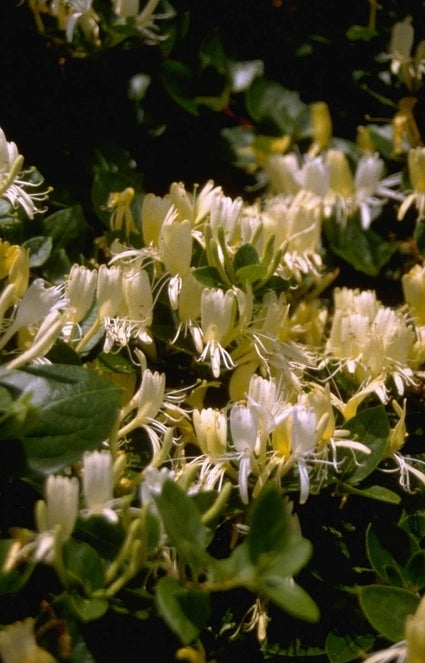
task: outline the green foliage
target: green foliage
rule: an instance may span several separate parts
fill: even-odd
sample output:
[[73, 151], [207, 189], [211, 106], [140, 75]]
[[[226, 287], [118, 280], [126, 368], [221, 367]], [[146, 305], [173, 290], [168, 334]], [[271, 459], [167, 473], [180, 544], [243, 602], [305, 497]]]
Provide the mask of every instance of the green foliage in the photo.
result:
[[[17, 370], [0, 369], [0, 382], [5, 398], [15, 399], [14, 408], [21, 417], [19, 403], [28, 403], [31, 410], [36, 412], [37, 416], [32, 418], [22, 430], [16, 429], [15, 434], [21, 441], [28, 465], [32, 470], [45, 476], [53, 472], [57, 472], [78, 459], [84, 451], [97, 448], [101, 442], [109, 432], [117, 417], [121, 391], [104, 378], [91, 371], [79, 366], [54, 364]], [[29, 419], [28, 411], [24, 412], [25, 420]]]

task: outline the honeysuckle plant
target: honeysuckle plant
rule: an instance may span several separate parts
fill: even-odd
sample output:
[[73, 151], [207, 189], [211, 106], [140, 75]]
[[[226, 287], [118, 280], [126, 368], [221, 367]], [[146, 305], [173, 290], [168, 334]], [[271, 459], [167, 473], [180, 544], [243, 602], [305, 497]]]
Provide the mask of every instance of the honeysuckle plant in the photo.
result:
[[[246, 105], [253, 122], [225, 132], [240, 167], [250, 171], [256, 181], [250, 190], [232, 196], [218, 181], [172, 182], [163, 194], [143, 189], [135, 164], [95, 166], [91, 202], [101, 230], [83, 249], [80, 241], [90, 226], [80, 205], [49, 206], [52, 192], [35, 169], [25, 169], [17, 145], [0, 129], [0, 493], [3, 504], [0, 535], [0, 656], [3, 661], [130, 661], [151, 644], [157, 661], [313, 660], [417, 663], [425, 657], [423, 601], [425, 587], [424, 520], [425, 462], [424, 448], [425, 280], [423, 217], [424, 150], [403, 105], [405, 129], [395, 117], [390, 138], [370, 126], [361, 127], [356, 143], [333, 135], [332, 110], [324, 101], [306, 105], [297, 94], [266, 78], [255, 61], [245, 71]], [[171, 8], [160, 2], [34, 2], [29, 3], [38, 29], [65, 42], [73, 55], [90, 55], [136, 37], [154, 46], [164, 42], [155, 21], [171, 19]], [[415, 92], [421, 85], [423, 43], [414, 50], [410, 19], [395, 23], [384, 63], [392, 77]], [[408, 236], [381, 230], [389, 216], [399, 229], [414, 215]], [[266, 116], [273, 116], [281, 135], [266, 135], [260, 127]], [[174, 92], [189, 113], [206, 101], [197, 97], [186, 103]], [[214, 113], [231, 97], [230, 77]], [[375, 15], [371, 2], [369, 32]]]

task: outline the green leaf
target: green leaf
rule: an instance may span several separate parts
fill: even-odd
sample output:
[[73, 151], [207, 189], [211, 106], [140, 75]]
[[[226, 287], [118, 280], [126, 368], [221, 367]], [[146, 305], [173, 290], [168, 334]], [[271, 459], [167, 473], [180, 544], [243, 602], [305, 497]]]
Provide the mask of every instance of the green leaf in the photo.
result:
[[329, 659], [330, 663], [347, 663], [354, 660], [363, 660], [374, 643], [375, 637], [371, 634], [340, 634], [334, 631], [330, 631], [326, 638], [326, 653]]
[[292, 135], [298, 128], [300, 124], [300, 119], [306, 111], [306, 107], [301, 100], [297, 92], [290, 91], [275, 81], [268, 80], [262, 77], [256, 77], [246, 93], [246, 103], [247, 109], [257, 126], [259, 133], [265, 133], [271, 135], [287, 134]]
[[263, 279], [267, 272], [266, 268], [262, 265], [258, 264], [259, 265], [249, 265], [241, 268], [237, 270], [236, 275], [237, 283], [238, 283], [244, 286], [247, 282], [250, 283]]
[[379, 406], [360, 411], [356, 416], [346, 422], [344, 427], [349, 430], [349, 437], [362, 443], [371, 450], [371, 454], [361, 454], [361, 462], [355, 462], [351, 454], [348, 449], [343, 451], [344, 463], [342, 467], [341, 477], [345, 483], [355, 485], [367, 477], [376, 467], [383, 457], [387, 447], [387, 443], [390, 430], [388, 419], [384, 406]]
[[359, 25], [352, 25], [346, 32], [346, 37], [351, 41], [358, 41], [369, 42], [377, 36], [378, 36], [378, 32], [375, 30], [367, 26]]
[[164, 484], [161, 493], [154, 498], [158, 507], [164, 527], [172, 545], [176, 546], [179, 554], [183, 560], [197, 568], [206, 554], [205, 550], [211, 539], [211, 530], [202, 524], [201, 514], [195, 503], [175, 482], [167, 480]]
[[183, 588], [174, 578], [168, 577], [164, 577], [159, 580], [155, 588], [155, 598], [158, 611], [171, 630], [177, 635], [183, 644], [188, 644], [197, 638], [201, 631], [207, 625], [211, 610], [210, 605], [209, 596], [205, 593], [200, 592]]
[[254, 246], [249, 243], [245, 243], [237, 251], [234, 257], [233, 266], [236, 271], [246, 266], [257, 265], [259, 262], [259, 255], [257, 251]]
[[401, 496], [386, 487], [378, 485], [374, 485], [363, 489], [359, 489], [349, 485], [349, 484], [341, 482], [338, 487], [344, 492], [362, 497], [396, 505], [401, 502]]
[[425, 587], [425, 551], [421, 550], [415, 552], [408, 561], [405, 570], [405, 576], [410, 582], [410, 588], [414, 591], [418, 591]]
[[392, 642], [397, 642], [404, 639], [405, 635], [405, 624], [407, 616], [416, 612], [420, 599], [418, 596], [404, 589], [395, 587], [389, 587], [381, 585], [369, 585], [359, 589], [359, 599], [361, 607], [366, 617], [370, 623], [379, 633]]
[[24, 394], [30, 396], [32, 406], [38, 410], [38, 417], [33, 423], [32, 427], [21, 438], [29, 466], [34, 470], [45, 475], [58, 471], [79, 459], [85, 450], [94, 450], [107, 437], [117, 417], [120, 405], [121, 391], [108, 380], [94, 372], [80, 366], [54, 364], [29, 367], [23, 370], [0, 369], [0, 384], [9, 390], [17, 399]]
[[258, 562], [259, 558], [263, 555], [279, 551], [288, 546], [290, 534], [289, 529], [288, 514], [284, 507], [283, 499], [279, 491], [274, 486], [270, 485], [265, 488], [257, 499], [252, 504], [250, 513], [249, 530], [246, 538], [251, 559], [254, 564]]
[[172, 99], [189, 113], [193, 115], [198, 115], [198, 107], [196, 102], [193, 98], [192, 92], [193, 80], [191, 68], [182, 62], [169, 58], [161, 63], [160, 77], [165, 88]]
[[34, 426], [34, 422], [38, 419], [39, 415], [38, 408], [34, 407], [31, 401], [31, 394], [23, 394], [15, 399], [9, 390], [0, 385], [0, 439], [7, 440], [19, 438]]
[[80, 204], [57, 211], [43, 220], [42, 225], [45, 235], [51, 237], [55, 249], [65, 249], [74, 248], [75, 243], [80, 246], [83, 246], [83, 241], [87, 234], [89, 227]]
[[334, 219], [329, 219], [323, 223], [324, 231], [330, 245], [330, 250], [349, 264], [356, 270], [371, 276], [377, 276], [382, 268], [386, 264], [397, 249], [395, 242], [387, 242], [379, 235], [370, 229], [363, 231], [359, 218], [349, 218], [344, 227]]
[[404, 586], [409, 589], [410, 582], [409, 575], [405, 569], [409, 560], [415, 553], [419, 551], [419, 546], [413, 538], [405, 531], [390, 522], [384, 521], [378, 521], [368, 526], [366, 537], [366, 547], [369, 560], [375, 570], [385, 581], [398, 586]]
[[197, 281], [204, 285], [208, 287], [219, 287], [223, 285], [221, 277], [218, 271], [215, 267], [211, 266], [202, 266], [192, 270], [193, 275]]
[[29, 251], [29, 263], [31, 268], [40, 267], [45, 263], [50, 256], [53, 244], [51, 237], [37, 236], [38, 237], [33, 237], [22, 244], [22, 247]]
[[265, 595], [279, 607], [293, 617], [310, 622], [318, 622], [320, 615], [319, 610], [316, 604], [310, 596], [297, 584], [291, 578], [283, 578], [279, 576], [273, 576], [269, 575], [263, 582], [261, 588]]
[[109, 605], [107, 599], [98, 597], [92, 598], [86, 598], [74, 592], [70, 592], [68, 595], [68, 604], [80, 621], [87, 623], [100, 618], [107, 612]]
[[83, 541], [78, 541], [73, 538], [69, 538], [64, 543], [62, 549], [63, 560], [67, 575], [72, 586], [80, 588], [88, 598], [94, 590], [103, 588], [105, 577], [105, 562], [98, 554], [95, 549]]

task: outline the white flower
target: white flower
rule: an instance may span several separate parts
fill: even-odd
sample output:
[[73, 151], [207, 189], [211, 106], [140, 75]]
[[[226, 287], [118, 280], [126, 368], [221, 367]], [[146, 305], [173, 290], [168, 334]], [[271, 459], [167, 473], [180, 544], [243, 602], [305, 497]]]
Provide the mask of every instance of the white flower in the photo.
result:
[[71, 478], [53, 475], [48, 477], [45, 490], [46, 500], [37, 502], [35, 517], [38, 533], [35, 543], [34, 559], [38, 561], [44, 561], [51, 564], [54, 560], [54, 545], [56, 533], [56, 527], [60, 524], [60, 538], [65, 539], [70, 537], [73, 531], [78, 514], [79, 492], [79, 484], [77, 478]]
[[86, 516], [97, 515], [103, 516], [109, 521], [114, 523], [118, 521], [118, 516], [114, 509], [119, 502], [119, 499], [114, 499], [113, 493], [114, 489], [114, 470], [112, 456], [106, 449], [101, 451], [86, 452], [83, 457], [83, 479], [82, 483], [84, 500], [87, 508], [82, 511], [82, 515]]
[[212, 372], [214, 377], [220, 376], [220, 366], [222, 361], [227, 370], [232, 368], [234, 364], [229, 354], [222, 344], [230, 333], [232, 329], [235, 312], [235, 297], [233, 291], [229, 290], [225, 292], [219, 289], [207, 288], [203, 290], [201, 298], [201, 324], [204, 347], [198, 361], [205, 361], [208, 355], [210, 359]]
[[12, 142], [8, 142], [2, 129], [0, 127], [0, 196], [9, 201], [15, 207], [20, 206], [24, 210], [28, 217], [32, 219], [35, 213], [40, 212], [45, 210], [37, 208], [37, 203], [42, 202], [47, 199], [48, 191], [41, 191], [38, 189], [40, 182], [35, 183], [25, 178], [25, 173], [22, 169], [23, 165], [23, 156], [19, 154], [16, 144]]
[[246, 504], [249, 500], [248, 489], [248, 478], [251, 472], [252, 467], [255, 462], [255, 449], [258, 437], [258, 413], [254, 408], [236, 403], [230, 410], [230, 430], [233, 443], [236, 450], [239, 466], [239, 490], [242, 501]]
[[65, 281], [65, 294], [67, 302], [67, 317], [71, 323], [78, 323], [83, 319], [92, 304], [96, 288], [98, 275], [96, 270], [91, 270], [82, 265], [74, 264], [71, 269], [69, 274]]
[[11, 323], [3, 335], [0, 339], [0, 348], [3, 348], [13, 335], [23, 327], [36, 326], [47, 317], [47, 315], [61, 307], [65, 304], [60, 288], [55, 286], [49, 286], [42, 278], [37, 278], [29, 287], [18, 305]]

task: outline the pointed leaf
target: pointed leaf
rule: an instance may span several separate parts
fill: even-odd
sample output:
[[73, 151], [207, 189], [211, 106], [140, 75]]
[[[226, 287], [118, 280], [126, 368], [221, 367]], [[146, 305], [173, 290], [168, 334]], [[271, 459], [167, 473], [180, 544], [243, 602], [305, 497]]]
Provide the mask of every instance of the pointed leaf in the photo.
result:
[[192, 641], [197, 638], [202, 629], [206, 627], [210, 614], [210, 607], [209, 596], [205, 593], [200, 592], [183, 588], [174, 578], [168, 577], [164, 577], [159, 580], [155, 589], [155, 598], [158, 611], [171, 630], [179, 637], [183, 644], [188, 644]]
[[365, 615], [371, 624], [379, 633], [392, 642], [397, 642], [404, 639], [405, 635], [405, 624], [407, 616], [416, 612], [420, 599], [418, 595], [401, 588], [384, 586], [382, 585], [371, 585], [360, 588], [359, 593], [360, 604]]

